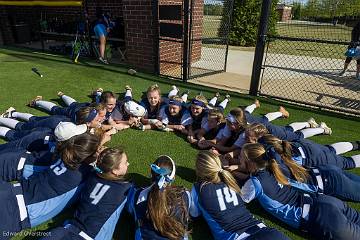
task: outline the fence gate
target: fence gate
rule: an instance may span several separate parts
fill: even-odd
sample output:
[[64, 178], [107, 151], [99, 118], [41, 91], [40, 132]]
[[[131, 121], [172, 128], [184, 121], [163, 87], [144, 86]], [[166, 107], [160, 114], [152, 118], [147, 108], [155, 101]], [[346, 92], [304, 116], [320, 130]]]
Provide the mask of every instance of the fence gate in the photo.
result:
[[[321, 17], [324, 12], [319, 8], [313, 17], [309, 16], [304, 17], [298, 16], [297, 20], [290, 20], [284, 19], [276, 24], [276, 34], [268, 35], [261, 82], [260, 94], [300, 103], [311, 105], [351, 114], [360, 115], [360, 79], [356, 79], [356, 60], [351, 61], [346, 73], [341, 75], [344, 66], [345, 58], [344, 54], [350, 44], [355, 46], [359, 44], [358, 40], [352, 39], [352, 34], [354, 27], [360, 21], [360, 17], [341, 16], [337, 15], [336, 9], [332, 9], [331, 18]], [[284, 5], [282, 10], [290, 6]]]
[[158, 71], [160, 75], [166, 76], [178, 79], [186, 80], [200, 76], [218, 73], [226, 70], [226, 62], [228, 47], [228, 36], [230, 25], [232, 10], [233, 0], [158, 0], [156, 16], [158, 21]]

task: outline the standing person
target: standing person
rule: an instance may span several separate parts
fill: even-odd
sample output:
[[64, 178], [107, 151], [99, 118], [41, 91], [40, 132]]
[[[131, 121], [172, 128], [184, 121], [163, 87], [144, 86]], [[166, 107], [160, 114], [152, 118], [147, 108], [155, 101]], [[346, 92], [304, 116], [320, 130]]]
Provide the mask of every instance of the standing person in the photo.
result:
[[160, 240], [169, 239], [173, 240], [178, 239], [187, 239], [188, 231], [187, 229], [189, 217], [189, 212], [192, 212], [190, 194], [185, 188], [171, 185], [175, 178], [176, 167], [174, 161], [168, 156], [160, 156], [151, 166], [152, 185], [144, 189], [139, 189], [132, 192], [128, 202], [128, 210], [134, 218], [136, 223], [135, 240], [145, 239]]
[[[348, 47], [348, 50], [352, 48], [357, 48], [355, 47], [359, 46], [360, 38], [360, 21], [358, 21], [358, 22], [354, 27], [351, 34], [351, 42]], [[340, 72], [340, 76], [344, 76], [347, 70], [350, 63], [353, 58], [352, 56], [347, 56], [347, 57], [345, 61], [343, 70]], [[360, 80], [360, 60], [359, 58], [355, 61], [357, 61], [356, 78], [358, 80]]]
[[99, 55], [100, 53], [99, 59], [102, 63], [107, 64], [109, 64], [107, 60], [105, 58], [106, 38], [112, 27], [112, 23], [108, 14], [105, 14], [101, 8], [97, 9], [97, 19], [94, 27], [94, 31], [96, 36], [99, 40]]
[[198, 214], [193, 216], [202, 215], [210, 227], [213, 237], [217, 240], [222, 240], [226, 239], [231, 240], [239, 239], [258, 240], [284, 240], [289, 239], [275, 229], [267, 227], [265, 224], [255, 218], [245, 207], [245, 205], [241, 198], [240, 189], [230, 172], [222, 168], [219, 157], [210, 151], [200, 151], [197, 156], [195, 168], [196, 174], [198, 180], [194, 185], [191, 192], [192, 200], [194, 204], [194, 209], [198, 210], [193, 212]]
[[128, 165], [129, 165], [126, 154], [122, 148], [108, 148], [102, 151], [97, 159], [95, 168], [96, 172], [91, 174], [88, 178], [82, 191], [78, 206], [72, 220], [65, 221], [64, 226], [52, 229], [48, 237], [43, 239], [60, 240], [77, 240], [92, 239], [111, 240], [117, 223], [123, 209], [127, 200], [127, 196], [132, 184], [124, 180], [124, 177], [127, 172]]

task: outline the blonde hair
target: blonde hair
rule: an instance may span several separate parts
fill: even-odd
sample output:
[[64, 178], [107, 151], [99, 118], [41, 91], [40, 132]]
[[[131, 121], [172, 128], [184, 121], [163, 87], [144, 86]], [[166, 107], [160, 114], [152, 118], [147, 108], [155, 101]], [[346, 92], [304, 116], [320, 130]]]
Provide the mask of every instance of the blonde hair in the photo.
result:
[[168, 99], [178, 101], [180, 102], [183, 102], [182, 98], [180, 96], [176, 95], [172, 96]]
[[271, 172], [275, 177], [278, 182], [284, 185], [289, 185], [288, 179], [285, 177], [278, 165], [278, 164], [275, 159], [271, 159], [267, 160], [265, 156], [266, 151], [263, 145], [262, 145], [258, 143], [247, 143], [249, 144], [245, 144], [242, 148], [243, 157], [248, 161], [255, 163], [257, 169], [261, 169], [265, 168]]
[[222, 123], [225, 122], [225, 118], [222, 112], [218, 109], [211, 109], [210, 111], [209, 109], [208, 115], [208, 119], [216, 119], [218, 123]]
[[241, 190], [236, 181], [232, 175], [229, 171], [222, 169], [221, 162], [218, 156], [212, 152], [208, 150], [203, 150], [205, 151], [200, 151], [197, 155], [195, 169], [198, 181], [206, 183], [206, 182], [213, 183], [218, 183], [223, 182], [230, 188], [236, 192], [240, 194]]
[[115, 176], [112, 172], [112, 170], [118, 167], [121, 162], [122, 158], [125, 153], [122, 147], [117, 147], [115, 148], [107, 148], [100, 153], [98, 158], [96, 162], [96, 167], [100, 169], [101, 173], [98, 172], [98, 175], [102, 178], [108, 180], [120, 180], [124, 178], [124, 176]]
[[208, 101], [207, 101], [206, 97], [205, 97], [202, 95], [196, 95], [194, 98], [194, 99], [203, 103], [206, 105], [208, 105]]
[[156, 84], [149, 86], [147, 90], [147, 94], [150, 92], [157, 91], [160, 96], [161, 96], [161, 92], [160, 87]]
[[290, 143], [286, 141], [281, 140], [274, 136], [270, 134], [268, 134], [264, 136], [263, 135], [262, 140], [267, 144], [273, 146], [275, 151], [280, 154], [285, 164], [290, 170], [295, 179], [300, 182], [304, 182], [309, 178], [309, 174], [306, 169], [302, 166], [296, 163], [292, 158], [292, 148]]

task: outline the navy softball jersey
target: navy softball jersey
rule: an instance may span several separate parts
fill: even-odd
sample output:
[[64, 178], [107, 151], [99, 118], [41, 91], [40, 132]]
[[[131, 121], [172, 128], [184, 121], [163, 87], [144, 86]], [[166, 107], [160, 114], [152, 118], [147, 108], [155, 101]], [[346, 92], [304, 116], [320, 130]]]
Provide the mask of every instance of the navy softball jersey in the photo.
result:
[[204, 184], [195, 183], [191, 192], [192, 201], [195, 207], [199, 211], [194, 211], [195, 215], [202, 215], [209, 226], [211, 230], [213, 237], [220, 240], [229, 239], [274, 239], [288, 239], [283, 235], [274, 229], [268, 228], [260, 221], [254, 218], [252, 214], [245, 208], [245, 205], [240, 196], [241, 195], [230, 189], [225, 183], [202, 183]]
[[291, 143], [293, 148], [293, 154], [294, 152], [293, 160], [306, 167], [316, 167], [322, 165], [334, 165], [342, 169], [351, 169], [356, 167], [354, 160], [350, 157], [340, 156], [342, 155], [336, 155], [336, 151], [331, 146], [318, 144], [306, 139], [295, 141]]
[[53, 153], [49, 151], [30, 152], [25, 149], [16, 149], [6, 152], [0, 152], [0, 180], [7, 181], [12, 181], [19, 180], [23, 178], [27, 179], [28, 178], [35, 173], [42, 172], [48, 169], [54, 160], [53, 157]]
[[197, 116], [193, 116], [192, 112], [189, 110], [191, 118], [192, 118], [192, 130], [197, 130], [202, 128], [206, 125], [208, 116], [208, 112], [204, 109], [201, 114]]
[[[61, 160], [56, 161], [49, 169], [43, 172], [35, 174], [28, 179], [23, 179], [14, 184], [0, 181], [0, 190], [4, 193], [0, 195], [0, 213], [3, 219], [7, 219], [6, 223], [0, 225], [0, 231], [18, 232], [25, 228], [34, 227], [52, 218], [62, 211], [67, 206], [75, 201], [79, 194], [81, 184], [89, 173], [93, 168], [87, 165], [82, 165], [79, 169], [75, 170], [68, 169]], [[7, 188], [8, 192], [2, 190]]]
[[141, 100], [140, 105], [142, 106], [146, 109], [147, 113], [145, 117], [147, 119], [158, 119], [160, 111], [161, 108], [167, 105], [166, 104], [166, 103], [162, 101], [160, 103], [158, 107], [157, 107], [153, 110], [151, 110], [151, 107], [149, 102], [147, 98], [145, 98]]
[[[147, 203], [148, 195], [151, 189], [152, 185], [150, 187], [143, 189], [133, 189], [129, 197], [129, 200], [127, 205], [127, 209], [130, 214], [134, 217], [136, 225], [136, 229], [135, 238], [136, 240], [147, 239], [162, 240], [166, 240], [168, 238], [163, 237], [154, 227], [152, 222], [148, 219], [146, 215], [147, 209]], [[188, 191], [184, 190], [183, 194], [183, 198], [191, 214], [193, 208], [190, 205], [190, 194]], [[179, 206], [172, 206], [178, 214], [173, 217], [177, 218], [181, 222], [181, 212], [175, 209]], [[183, 222], [183, 226], [188, 226], [188, 222]], [[185, 235], [183, 239], [189, 239]]]
[[78, 205], [73, 219], [69, 220], [64, 223], [64, 227], [59, 227], [52, 230], [48, 239], [88, 239], [111, 240], [117, 223], [127, 200], [127, 196], [132, 186], [131, 183], [118, 180], [119, 181], [112, 181], [106, 180], [96, 175], [96, 173], [92, 173], [88, 178], [82, 190]]
[[34, 131], [20, 139], [2, 144], [0, 144], [0, 152], [7, 151], [9, 151], [9, 149], [26, 149], [31, 152], [34, 151], [38, 151], [47, 150], [53, 148], [56, 141], [53, 131], [53, 130], [48, 129], [50, 130], [44, 131]]
[[360, 239], [360, 214], [355, 210], [347, 206], [344, 202], [333, 197], [322, 194], [308, 194], [286, 185], [279, 184], [274, 176], [266, 170], [260, 170], [248, 180], [242, 188], [242, 197], [245, 202], [249, 202], [255, 198], [259, 201], [260, 205], [268, 212], [283, 222], [295, 228], [307, 231], [313, 235], [320, 239]]
[[164, 106], [160, 111], [159, 117], [161, 120], [163, 124], [170, 125], [181, 125], [186, 126], [190, 124], [192, 124], [192, 120], [190, 114], [186, 108], [184, 106], [176, 116], [171, 116], [169, 110], [168, 106]]

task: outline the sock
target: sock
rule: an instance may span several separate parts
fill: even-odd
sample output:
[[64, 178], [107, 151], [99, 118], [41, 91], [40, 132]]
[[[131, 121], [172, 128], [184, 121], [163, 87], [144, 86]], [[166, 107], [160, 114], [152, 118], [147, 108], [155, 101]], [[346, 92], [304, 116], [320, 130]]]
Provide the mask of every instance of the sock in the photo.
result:
[[352, 156], [351, 157], [355, 163], [356, 167], [360, 167], [360, 154]]
[[76, 102], [76, 100], [66, 95], [62, 95], [61, 98], [67, 106], [69, 106], [74, 102]]
[[57, 106], [57, 105], [51, 102], [47, 101], [39, 100], [40, 101], [36, 101], [36, 105], [35, 106], [43, 109], [49, 111], [47, 112], [51, 112], [52, 107]]
[[323, 128], [306, 128], [308, 129], [303, 129], [299, 132], [303, 133], [304, 137], [304, 138], [308, 138], [313, 136], [323, 134], [324, 130]]
[[20, 122], [18, 120], [9, 118], [0, 118], [0, 125], [2, 125], [9, 128], [15, 129], [16, 125]]
[[265, 116], [268, 120], [270, 122], [283, 116], [284, 115], [280, 112], [270, 112], [272, 113], [267, 113]]
[[125, 97], [125, 98], [129, 98], [132, 99], [132, 91], [130, 90], [126, 90]]
[[13, 118], [15, 118], [19, 119], [23, 121], [29, 121], [31, 117], [35, 116], [29, 113], [13, 112], [12, 115]]
[[12, 129], [6, 127], [0, 126], [0, 135], [1, 137], [5, 137], [7, 133], [8, 132]]
[[224, 111], [226, 107], [229, 100], [226, 98], [219, 104], [219, 108], [220, 106]]
[[186, 103], [188, 98], [188, 94], [186, 93], [184, 93], [181, 97], [183, 101], [183, 103]]
[[213, 107], [215, 106], [218, 98], [217, 97], [213, 97], [209, 102], [209, 105]]
[[168, 97], [169, 98], [173, 96], [176, 96], [178, 93], [178, 89], [176, 88], [177, 89], [173, 89], [169, 92]]
[[253, 112], [256, 108], [256, 104], [252, 104], [248, 106], [245, 108], [245, 112], [246, 111], [251, 114], [253, 113]]
[[336, 152], [337, 155], [341, 154], [354, 150], [353, 148], [353, 144], [349, 142], [339, 142], [337, 143], [331, 144], [330, 146], [334, 148]]
[[311, 125], [307, 122], [295, 122], [288, 125], [291, 127], [292, 127], [294, 132], [300, 130], [304, 129], [305, 128], [309, 128], [310, 126]]

